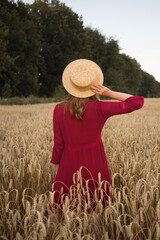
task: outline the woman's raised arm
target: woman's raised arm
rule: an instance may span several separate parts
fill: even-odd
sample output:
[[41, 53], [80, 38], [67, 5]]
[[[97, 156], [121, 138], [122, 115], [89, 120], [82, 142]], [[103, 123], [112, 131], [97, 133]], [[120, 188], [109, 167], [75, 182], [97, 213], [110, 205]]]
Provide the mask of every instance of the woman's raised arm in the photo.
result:
[[111, 101], [103, 101], [99, 100], [97, 104], [98, 104], [98, 107], [101, 118], [102, 116], [103, 121], [105, 121], [110, 117], [114, 115], [123, 114], [129, 113], [139, 109], [143, 107], [144, 103], [144, 97], [142, 96], [136, 96], [124, 93], [118, 92], [113, 91], [106, 87], [98, 85], [95, 85], [91, 87], [91, 89], [92, 91], [98, 94], [116, 99], [116, 100], [120, 100], [119, 102]]
[[91, 86], [91, 90], [95, 93], [103, 96], [112, 98], [118, 100], [123, 101], [127, 99], [129, 97], [134, 96], [126, 93], [125, 93], [113, 91], [106, 87], [102, 85], [97, 84], [99, 85], [93, 85]]

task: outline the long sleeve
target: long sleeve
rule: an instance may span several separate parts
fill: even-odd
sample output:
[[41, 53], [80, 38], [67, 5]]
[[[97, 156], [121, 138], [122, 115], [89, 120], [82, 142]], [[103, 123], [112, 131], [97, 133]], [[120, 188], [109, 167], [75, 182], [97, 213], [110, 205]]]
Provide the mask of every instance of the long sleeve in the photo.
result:
[[53, 114], [53, 124], [54, 140], [54, 144], [52, 153], [52, 157], [50, 162], [54, 164], [59, 164], [60, 162], [61, 157], [64, 147], [64, 142], [60, 127], [59, 125], [57, 112], [57, 108], [55, 107]]
[[99, 112], [101, 116], [101, 117], [104, 121], [110, 117], [114, 115], [123, 114], [129, 113], [139, 109], [143, 107], [144, 103], [144, 97], [142, 96], [130, 96], [132, 97], [128, 97], [126, 100], [122, 101], [115, 102], [113, 101], [101, 101], [101, 99], [98, 103]]

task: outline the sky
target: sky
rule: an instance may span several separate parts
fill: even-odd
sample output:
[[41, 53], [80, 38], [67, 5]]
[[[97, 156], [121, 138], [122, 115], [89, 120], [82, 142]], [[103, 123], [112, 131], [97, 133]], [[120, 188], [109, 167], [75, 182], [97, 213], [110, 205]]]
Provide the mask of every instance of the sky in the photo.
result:
[[[120, 47], [120, 53], [124, 53], [137, 60], [143, 70], [154, 76], [157, 81], [160, 82], [160, 0], [59, 0], [64, 3], [80, 16], [82, 16], [83, 24], [84, 26], [88, 26], [94, 29], [98, 29], [106, 38], [112, 37], [117, 40]], [[31, 4], [35, 0], [23, 0], [23, 2]]]

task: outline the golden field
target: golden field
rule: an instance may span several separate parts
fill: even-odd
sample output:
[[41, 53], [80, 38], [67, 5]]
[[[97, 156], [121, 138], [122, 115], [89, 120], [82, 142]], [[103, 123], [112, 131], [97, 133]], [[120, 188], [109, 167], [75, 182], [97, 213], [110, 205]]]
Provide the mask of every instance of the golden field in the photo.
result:
[[[68, 210], [68, 201], [65, 202], [64, 209], [64, 214], [57, 225], [53, 225], [47, 203], [52, 202], [52, 189], [56, 172], [55, 166], [50, 163], [53, 145], [53, 111], [55, 104], [43, 104], [16, 106], [0, 106], [0, 213], [0, 239], [19, 240], [35, 239], [60, 240], [71, 239], [84, 240], [106, 240], [110, 239], [123, 240], [140, 240], [147, 239], [160, 240], [160, 99], [152, 98], [145, 98], [143, 108], [128, 114], [118, 115], [112, 117], [107, 120], [102, 131], [102, 138], [104, 145], [107, 159], [112, 180], [112, 188], [115, 201], [107, 206], [103, 209], [100, 200], [97, 206], [96, 211], [89, 214], [79, 209], [77, 213]], [[47, 230], [50, 225], [50, 234]]]

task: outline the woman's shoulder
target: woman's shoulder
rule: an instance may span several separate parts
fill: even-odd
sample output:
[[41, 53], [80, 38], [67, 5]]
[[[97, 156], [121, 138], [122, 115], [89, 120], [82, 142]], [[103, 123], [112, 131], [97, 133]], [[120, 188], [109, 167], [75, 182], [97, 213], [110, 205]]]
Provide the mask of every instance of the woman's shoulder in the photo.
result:
[[59, 110], [59, 103], [54, 106], [53, 111], [54, 113], [57, 112], [58, 108]]
[[[70, 102], [59, 102], [61, 103], [57, 103], [54, 108], [55, 112], [56, 111], [60, 109], [63, 110], [63, 109], [66, 104], [69, 105], [70, 105]], [[104, 102], [100, 100], [94, 101], [96, 100], [91, 100], [88, 102], [83, 103], [85, 104], [85, 106], [90, 105], [94, 106], [92, 105], [98, 105], [100, 102]]]
[[56, 104], [54, 109], [57, 109], [55, 110], [63, 108], [65, 104], [65, 102], [61, 102]]
[[99, 106], [101, 104], [105, 102], [109, 102], [106, 100], [96, 100], [98, 101], [94, 101], [97, 106]]

